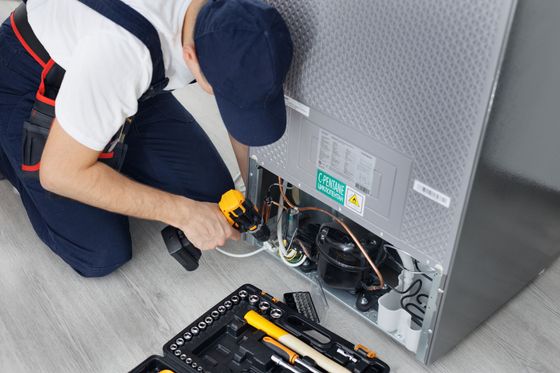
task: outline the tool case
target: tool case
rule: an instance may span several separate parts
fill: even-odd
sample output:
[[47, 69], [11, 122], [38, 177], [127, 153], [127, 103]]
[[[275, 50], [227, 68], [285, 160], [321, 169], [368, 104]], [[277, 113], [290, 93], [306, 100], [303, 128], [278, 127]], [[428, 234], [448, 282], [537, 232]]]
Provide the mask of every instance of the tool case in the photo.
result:
[[[374, 352], [363, 346], [353, 344], [306, 318], [282, 302], [252, 285], [246, 284], [232, 293], [166, 343], [163, 348], [163, 356], [151, 356], [129, 373], [156, 373], [166, 369], [175, 373], [206, 372], [220, 373], [225, 372], [277, 373], [290, 371], [276, 365], [271, 359], [273, 351], [261, 341], [267, 335], [247, 324], [243, 317], [250, 309], [258, 312], [272, 322], [300, 339], [353, 373], [383, 373], [391, 371], [389, 366], [375, 356]], [[314, 361], [306, 361], [312, 365]]]

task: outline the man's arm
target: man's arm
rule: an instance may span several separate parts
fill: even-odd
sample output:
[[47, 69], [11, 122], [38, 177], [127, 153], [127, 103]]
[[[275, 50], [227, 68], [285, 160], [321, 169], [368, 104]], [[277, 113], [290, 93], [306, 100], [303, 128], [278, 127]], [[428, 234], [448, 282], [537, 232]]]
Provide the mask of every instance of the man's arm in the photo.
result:
[[238, 239], [240, 234], [229, 225], [216, 204], [195, 201], [184, 197], [168, 193], [143, 185], [124, 176], [97, 160], [99, 153], [82, 145], [66, 133], [55, 118], [41, 160], [40, 180], [43, 187], [52, 192], [104, 210], [145, 219], [156, 220], [172, 225], [182, 230], [194, 245], [202, 249], [211, 249], [224, 244], [228, 238]]
[[242, 177], [245, 184], [247, 187], [248, 180], [249, 158], [249, 146], [239, 143], [236, 139], [229, 135], [230, 141], [232, 145]]

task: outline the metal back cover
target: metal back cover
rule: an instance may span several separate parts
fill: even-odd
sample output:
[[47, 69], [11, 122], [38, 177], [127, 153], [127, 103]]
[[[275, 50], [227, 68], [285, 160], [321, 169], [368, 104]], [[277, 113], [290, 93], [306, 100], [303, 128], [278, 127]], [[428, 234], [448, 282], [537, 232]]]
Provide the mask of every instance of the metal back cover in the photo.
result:
[[[251, 149], [260, 164], [334, 207], [365, 227], [406, 250], [419, 259], [442, 265], [446, 273], [455, 242], [500, 65], [500, 59], [514, 5], [514, 0], [456, 0], [452, 1], [418, 0], [387, 1], [377, 0], [333, 1], [309, 0], [295, 1], [269, 0], [284, 16], [292, 33], [296, 50], [292, 67], [286, 85], [286, 94], [309, 107], [309, 117], [289, 109], [288, 129], [281, 140], [269, 146]], [[366, 195], [363, 217], [315, 190], [319, 135], [322, 130], [375, 156], [375, 169], [370, 189]], [[413, 190], [415, 179], [450, 198], [449, 208]]]

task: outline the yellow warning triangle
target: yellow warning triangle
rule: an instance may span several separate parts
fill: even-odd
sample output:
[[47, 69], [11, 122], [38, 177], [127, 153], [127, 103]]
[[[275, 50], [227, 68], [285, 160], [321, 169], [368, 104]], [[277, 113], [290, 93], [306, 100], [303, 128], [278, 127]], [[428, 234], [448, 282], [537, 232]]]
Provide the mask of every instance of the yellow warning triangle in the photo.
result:
[[360, 207], [359, 200], [356, 194], [354, 194], [349, 200], [349, 202], [353, 204], [358, 207]]

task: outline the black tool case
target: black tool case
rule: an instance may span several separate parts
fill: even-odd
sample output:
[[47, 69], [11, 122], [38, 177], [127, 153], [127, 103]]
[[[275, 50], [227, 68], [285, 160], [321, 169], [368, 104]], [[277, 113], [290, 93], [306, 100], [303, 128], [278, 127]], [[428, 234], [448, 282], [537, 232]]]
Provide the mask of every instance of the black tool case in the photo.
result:
[[283, 303], [252, 285], [246, 284], [225, 298], [214, 307], [178, 334], [163, 347], [164, 357], [152, 356], [129, 373], [156, 373], [166, 369], [176, 373], [199, 372], [209, 372], [218, 373], [227, 372], [276, 373], [289, 371], [276, 365], [271, 360], [272, 351], [260, 341], [266, 334], [248, 325], [243, 318], [246, 312], [254, 310], [354, 373], [383, 373], [391, 371], [389, 366], [379, 359], [365, 347], [351, 343], [301, 315]]

